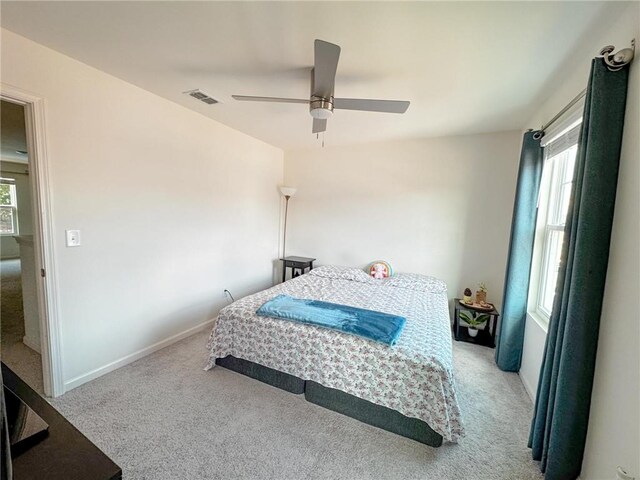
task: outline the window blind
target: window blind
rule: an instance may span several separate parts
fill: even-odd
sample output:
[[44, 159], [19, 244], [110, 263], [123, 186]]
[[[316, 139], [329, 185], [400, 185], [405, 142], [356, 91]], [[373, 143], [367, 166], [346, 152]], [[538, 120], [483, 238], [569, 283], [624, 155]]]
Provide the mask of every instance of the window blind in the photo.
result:
[[568, 149], [574, 146], [578, 143], [581, 126], [581, 123], [579, 123], [567, 131], [562, 133], [551, 141], [544, 145], [546, 158], [551, 158]]

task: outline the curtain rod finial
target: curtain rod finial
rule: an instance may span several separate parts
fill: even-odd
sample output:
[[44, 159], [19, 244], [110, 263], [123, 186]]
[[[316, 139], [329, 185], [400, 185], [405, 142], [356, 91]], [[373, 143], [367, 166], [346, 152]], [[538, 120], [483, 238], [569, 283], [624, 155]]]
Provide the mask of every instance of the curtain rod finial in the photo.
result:
[[635, 52], [635, 39], [632, 39], [631, 44], [631, 48], [625, 48], [614, 54], [611, 53], [616, 49], [613, 45], [609, 45], [602, 48], [600, 52], [606, 65], [610, 71], [619, 71], [633, 60]]

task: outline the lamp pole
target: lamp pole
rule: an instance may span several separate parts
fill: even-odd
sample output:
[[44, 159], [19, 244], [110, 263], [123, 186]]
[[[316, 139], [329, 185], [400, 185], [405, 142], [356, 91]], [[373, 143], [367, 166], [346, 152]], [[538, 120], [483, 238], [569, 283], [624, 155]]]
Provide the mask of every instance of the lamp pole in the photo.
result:
[[284, 259], [286, 255], [286, 240], [287, 228], [288, 208], [288, 204], [291, 197], [295, 194], [297, 190], [295, 187], [285, 186], [280, 186], [279, 188], [281, 195], [285, 197], [285, 214], [284, 221], [283, 244], [283, 251], [282, 258]]
[[285, 212], [284, 225], [283, 246], [283, 260], [286, 256], [286, 237], [287, 227], [288, 207], [288, 203], [291, 196], [289, 195], [285, 195]]

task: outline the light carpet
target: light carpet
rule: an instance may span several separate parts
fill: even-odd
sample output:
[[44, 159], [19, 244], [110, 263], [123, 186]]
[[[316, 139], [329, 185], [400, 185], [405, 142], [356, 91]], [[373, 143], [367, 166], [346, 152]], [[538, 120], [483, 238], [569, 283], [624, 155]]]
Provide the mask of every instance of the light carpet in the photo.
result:
[[75, 425], [122, 467], [125, 479], [393, 479], [543, 479], [526, 446], [532, 406], [517, 374], [498, 371], [493, 361], [494, 349], [454, 342], [454, 352], [459, 396], [468, 434], [459, 444], [446, 444], [436, 449], [362, 423], [305, 401], [303, 396], [288, 393], [220, 367], [207, 372], [201, 370], [206, 360], [206, 332], [201, 332], [67, 393], [51, 402]]
[[0, 355], [3, 362], [7, 365], [37, 392], [43, 394], [42, 360], [40, 354], [25, 345], [22, 340], [25, 334], [21, 274], [21, 265], [19, 259], [5, 259], [0, 262]]

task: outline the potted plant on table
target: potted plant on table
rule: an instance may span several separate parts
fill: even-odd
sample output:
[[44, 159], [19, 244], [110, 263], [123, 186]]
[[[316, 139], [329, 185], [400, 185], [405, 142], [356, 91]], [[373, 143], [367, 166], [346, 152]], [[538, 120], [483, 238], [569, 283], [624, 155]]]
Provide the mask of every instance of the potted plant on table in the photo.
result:
[[486, 303], [487, 294], [487, 290], [486, 286], [484, 282], [481, 282], [477, 291], [476, 292], [476, 301], [479, 305], [480, 304]]
[[479, 328], [484, 326], [484, 325], [488, 320], [490, 316], [487, 314], [473, 313], [471, 314], [467, 312], [462, 311], [459, 315], [462, 320], [467, 324], [468, 328], [468, 333], [470, 337], [474, 338], [477, 336]]

